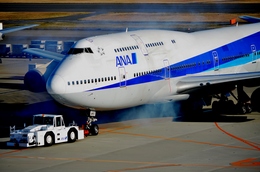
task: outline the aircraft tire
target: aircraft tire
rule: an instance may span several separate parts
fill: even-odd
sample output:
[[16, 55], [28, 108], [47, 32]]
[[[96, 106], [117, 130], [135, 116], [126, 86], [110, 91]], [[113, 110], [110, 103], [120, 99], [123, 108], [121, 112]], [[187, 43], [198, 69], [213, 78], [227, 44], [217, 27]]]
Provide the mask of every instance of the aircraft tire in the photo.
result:
[[91, 135], [95, 136], [99, 134], [99, 128], [97, 124], [92, 124], [90, 128], [90, 131]]
[[247, 112], [246, 106], [239, 103], [236, 105], [238, 114], [246, 114]]
[[220, 105], [221, 104], [217, 101], [214, 101], [212, 104], [212, 109], [213, 113], [217, 115], [220, 114], [220, 109], [219, 111]]

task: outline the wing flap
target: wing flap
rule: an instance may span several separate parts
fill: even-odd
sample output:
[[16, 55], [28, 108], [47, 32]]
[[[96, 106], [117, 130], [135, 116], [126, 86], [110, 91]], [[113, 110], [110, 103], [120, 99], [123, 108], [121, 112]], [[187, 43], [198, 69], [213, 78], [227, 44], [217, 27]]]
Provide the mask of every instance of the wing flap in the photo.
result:
[[38, 56], [44, 58], [57, 60], [55, 61], [61, 61], [65, 56], [65, 55], [53, 52], [43, 50], [35, 48], [28, 48], [30, 49], [25, 49], [24, 52], [29, 54]]
[[188, 93], [190, 89], [191, 90], [203, 88], [203, 87], [208, 86], [220, 84], [223, 84], [233, 82], [240, 82], [245, 80], [254, 79], [259, 79], [260, 77], [260, 72], [249, 72], [247, 73], [243, 73], [229, 74], [213, 75], [193, 76], [187, 76], [181, 79], [177, 84], [177, 92], [180, 93]]

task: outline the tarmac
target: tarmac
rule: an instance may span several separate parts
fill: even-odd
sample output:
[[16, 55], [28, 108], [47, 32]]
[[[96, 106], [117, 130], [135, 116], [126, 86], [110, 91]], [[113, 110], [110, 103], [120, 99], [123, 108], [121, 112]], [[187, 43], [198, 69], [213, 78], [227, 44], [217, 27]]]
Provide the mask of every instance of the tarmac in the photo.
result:
[[50, 147], [40, 147], [21, 149], [8, 148], [4, 146], [8, 138], [1, 138], [0, 161], [0, 170], [11, 172], [16, 171], [23, 172], [34, 171], [32, 172], [51, 171], [59, 172], [68, 171], [102, 171], [106, 172], [145, 171], [209, 171], [224, 172], [228, 171], [245, 172], [259, 172], [260, 168], [260, 118], [259, 113], [251, 113], [250, 115], [236, 116], [226, 116], [223, 121], [179, 122], [173, 122], [171, 117], [131, 120], [127, 121], [103, 124], [100, 125], [100, 134], [97, 136], [89, 136], [82, 140], [71, 143], [67, 143], [57, 144]]

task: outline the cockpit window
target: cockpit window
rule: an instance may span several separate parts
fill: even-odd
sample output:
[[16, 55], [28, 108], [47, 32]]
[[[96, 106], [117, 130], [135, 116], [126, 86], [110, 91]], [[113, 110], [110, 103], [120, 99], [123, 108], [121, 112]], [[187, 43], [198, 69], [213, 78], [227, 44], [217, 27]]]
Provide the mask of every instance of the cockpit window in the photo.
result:
[[68, 54], [73, 54], [88, 53], [93, 53], [92, 49], [90, 48], [70, 48], [70, 51], [69, 49]]
[[85, 52], [89, 53], [93, 53], [92, 49], [90, 48], [85, 48]]

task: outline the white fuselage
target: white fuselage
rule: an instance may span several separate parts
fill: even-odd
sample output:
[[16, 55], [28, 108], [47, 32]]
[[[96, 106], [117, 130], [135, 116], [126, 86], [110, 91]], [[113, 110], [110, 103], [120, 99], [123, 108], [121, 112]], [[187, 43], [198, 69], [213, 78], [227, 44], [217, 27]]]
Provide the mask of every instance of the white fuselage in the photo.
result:
[[[260, 71], [259, 63], [252, 63], [252, 61], [259, 61], [258, 51], [260, 46], [259, 39], [260, 24], [249, 25], [189, 33], [159, 30], [146, 30], [129, 32], [99, 36], [83, 39], [74, 44], [71, 50], [50, 77], [47, 82], [46, 88], [51, 95], [59, 102], [67, 106], [84, 109], [88, 108], [98, 110], [107, 110], [120, 109], [150, 103], [162, 101], [167, 101], [168, 97], [172, 100], [186, 100], [190, 95], [178, 95], [176, 85], [180, 79], [188, 75], [212, 75]], [[240, 58], [234, 58], [230, 60], [232, 56]]]

